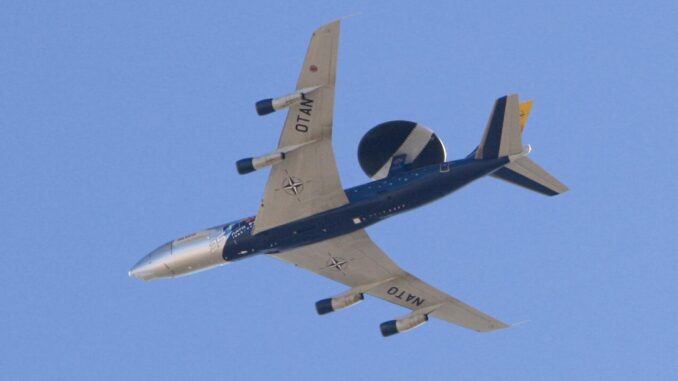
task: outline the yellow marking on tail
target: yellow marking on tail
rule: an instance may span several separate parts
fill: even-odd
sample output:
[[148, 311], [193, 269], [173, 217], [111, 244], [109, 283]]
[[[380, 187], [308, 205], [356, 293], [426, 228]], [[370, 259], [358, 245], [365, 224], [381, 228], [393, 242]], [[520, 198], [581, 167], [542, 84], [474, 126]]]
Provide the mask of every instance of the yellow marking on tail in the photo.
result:
[[529, 101], [523, 102], [519, 104], [520, 120], [520, 126], [521, 132], [523, 131], [525, 127], [531, 110], [533, 106], [533, 101], [531, 100]]

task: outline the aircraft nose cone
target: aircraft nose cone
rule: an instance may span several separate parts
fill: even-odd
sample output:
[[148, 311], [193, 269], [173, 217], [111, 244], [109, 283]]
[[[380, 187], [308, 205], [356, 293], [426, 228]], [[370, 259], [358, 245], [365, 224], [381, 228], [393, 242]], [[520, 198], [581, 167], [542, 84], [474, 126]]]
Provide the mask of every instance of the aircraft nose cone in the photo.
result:
[[152, 276], [153, 271], [151, 267], [153, 262], [146, 256], [131, 268], [128, 272], [128, 276], [142, 280], [149, 280]]
[[141, 278], [141, 269], [143, 266], [138, 263], [132, 267], [128, 272], [128, 276], [143, 280], [143, 278]]
[[164, 262], [171, 254], [171, 243], [167, 243], [148, 254], [136, 263], [128, 272], [128, 276], [131, 277], [146, 281], [169, 276], [171, 275], [169, 268]]

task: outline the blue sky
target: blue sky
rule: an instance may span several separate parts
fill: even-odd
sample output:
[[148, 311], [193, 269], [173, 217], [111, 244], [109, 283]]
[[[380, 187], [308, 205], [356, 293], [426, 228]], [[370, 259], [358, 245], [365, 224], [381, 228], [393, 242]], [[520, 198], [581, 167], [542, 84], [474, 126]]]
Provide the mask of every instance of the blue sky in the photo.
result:
[[[676, 217], [676, 115], [678, 8], [675, 2], [491, 2], [267, 2], [8, 1], [0, 13], [0, 226], [3, 232], [0, 305], [0, 372], [8, 379], [165, 379], [471, 379], [475, 380], [674, 379], [678, 376]], [[410, 119], [431, 127], [445, 141], [450, 158], [463, 157], [478, 144], [494, 98], [513, 92], [536, 102], [523, 139], [534, 147], [531, 157], [571, 187], [571, 192], [551, 199], [490, 179], [481, 180], [443, 200], [368, 229], [373, 239], [405, 269], [503, 321], [529, 323], [490, 334], [479, 334], [435, 320], [411, 333], [383, 339], [377, 325], [406, 311], [373, 298], [349, 310], [321, 317], [315, 314], [313, 302], [343, 291], [343, 286], [263, 256], [181, 279], [144, 283], [127, 277], [128, 267], [159, 244], [199, 229], [255, 214], [267, 171], [240, 177], [233, 166], [237, 159], [267, 152], [275, 146], [285, 113], [258, 118], [253, 106], [258, 99], [285, 94], [293, 89], [311, 32], [325, 22], [359, 12], [342, 26], [333, 141], [343, 184], [347, 187], [367, 181], [356, 160], [357, 143], [369, 128], [385, 120]]]

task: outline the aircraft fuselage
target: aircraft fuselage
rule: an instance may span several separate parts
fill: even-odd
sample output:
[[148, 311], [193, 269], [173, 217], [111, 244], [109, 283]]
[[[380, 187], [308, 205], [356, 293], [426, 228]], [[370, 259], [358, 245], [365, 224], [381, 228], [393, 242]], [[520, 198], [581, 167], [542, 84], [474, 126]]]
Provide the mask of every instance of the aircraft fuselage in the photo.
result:
[[130, 271], [130, 275], [145, 280], [181, 276], [238, 260], [257, 254], [274, 254], [344, 235], [366, 227], [392, 216], [418, 207], [443, 197], [478, 179], [495, 171], [508, 163], [508, 157], [488, 160], [464, 159], [403, 171], [380, 180], [345, 189], [349, 204], [252, 235], [256, 217], [250, 217], [201, 231], [165, 244], [141, 259]]

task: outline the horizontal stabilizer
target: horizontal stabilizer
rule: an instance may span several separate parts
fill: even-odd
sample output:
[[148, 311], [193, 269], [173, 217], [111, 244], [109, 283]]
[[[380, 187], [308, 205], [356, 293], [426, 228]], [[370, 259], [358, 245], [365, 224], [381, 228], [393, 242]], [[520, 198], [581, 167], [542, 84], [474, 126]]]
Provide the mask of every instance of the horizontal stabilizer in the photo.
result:
[[570, 189], [552, 176], [532, 160], [527, 157], [520, 157], [493, 173], [492, 176], [536, 192], [551, 196], [565, 192]]

